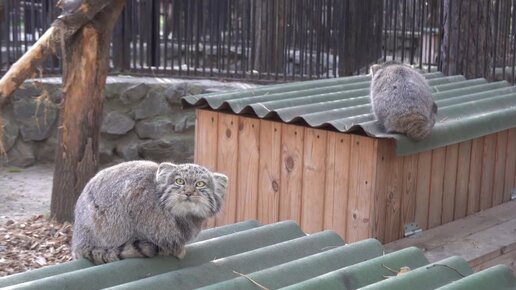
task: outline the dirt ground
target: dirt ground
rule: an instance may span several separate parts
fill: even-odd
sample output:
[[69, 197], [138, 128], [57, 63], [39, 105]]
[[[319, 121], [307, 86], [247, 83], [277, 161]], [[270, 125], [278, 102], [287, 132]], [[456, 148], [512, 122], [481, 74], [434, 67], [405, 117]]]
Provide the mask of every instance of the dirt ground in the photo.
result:
[[23, 220], [33, 216], [42, 214], [48, 216], [50, 209], [50, 201], [52, 186], [53, 172], [54, 168], [53, 164], [40, 164], [25, 169], [21, 169], [10, 167], [0, 167], [0, 224], [10, 219], [15, 220]]

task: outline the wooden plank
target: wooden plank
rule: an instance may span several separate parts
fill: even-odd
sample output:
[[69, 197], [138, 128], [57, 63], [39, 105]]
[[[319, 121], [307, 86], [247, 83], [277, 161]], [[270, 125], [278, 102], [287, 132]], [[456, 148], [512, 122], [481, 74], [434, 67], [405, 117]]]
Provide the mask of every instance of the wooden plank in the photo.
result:
[[[228, 177], [228, 183], [224, 206], [216, 218], [216, 225], [218, 226], [236, 222], [237, 190], [238, 170], [237, 166], [238, 164], [237, 156], [238, 144], [238, 116], [229, 114], [219, 113], [218, 127], [217, 170], [227, 175]], [[211, 144], [209, 142], [204, 144]]]
[[[211, 170], [216, 170], [217, 168], [218, 128], [218, 113], [210, 111], [197, 109], [196, 111], [195, 136], [195, 149], [194, 162], [204, 166]], [[215, 226], [215, 218], [210, 218], [207, 222], [205, 226], [210, 228]]]
[[456, 191], [456, 183], [458, 164], [458, 156], [459, 144], [455, 144], [446, 146], [446, 152], [444, 173], [443, 196], [443, 200], [442, 223], [444, 224], [450, 222], [454, 220], [455, 197]]
[[503, 202], [504, 190], [505, 169], [507, 148], [508, 132], [507, 130], [496, 133], [497, 137], [494, 171], [493, 199], [492, 202], [494, 206], [501, 204]]
[[376, 164], [376, 172], [374, 184], [374, 206], [373, 204], [374, 212], [373, 237], [384, 243], [385, 241], [386, 223], [387, 201], [387, 197], [389, 194], [389, 178], [390, 176], [389, 171], [392, 164], [393, 155], [391, 151], [393, 146], [393, 140], [385, 140], [383, 139], [378, 141], [378, 150]]
[[239, 170], [239, 177], [237, 183], [238, 202], [239, 202], [237, 209], [237, 221], [241, 221], [251, 219], [257, 219], [258, 197], [258, 178], [259, 174], [260, 140], [260, 121], [256, 119], [240, 117], [239, 122], [238, 166]]
[[[516, 220], [516, 202], [508, 202], [497, 206], [477, 213], [462, 219], [457, 220], [423, 232], [421, 236], [402, 239], [385, 245], [386, 249], [393, 251], [408, 247], [415, 246], [426, 251], [437, 251], [444, 248], [447, 244], [456, 241], [460, 243], [469, 240], [470, 236], [476, 233], [483, 232], [512, 220]], [[514, 232], [508, 231], [512, 236], [508, 239], [515, 241]], [[496, 239], [496, 235], [492, 237]]]
[[512, 191], [516, 188], [516, 132], [516, 128], [513, 128], [508, 131], [508, 135], [506, 157], [506, 162], [504, 184], [505, 184], [504, 189], [504, 194], [503, 198], [504, 202], [511, 200]]
[[455, 204], [454, 213], [454, 220], [465, 217], [467, 213], [468, 195], [469, 173], [470, 168], [471, 146], [471, 141], [466, 141], [459, 144], [458, 154], [458, 158], [457, 165], [458, 163], [456, 182]]
[[374, 199], [374, 186], [377, 155], [378, 140], [366, 137], [356, 135], [352, 135], [351, 145], [349, 181], [348, 212], [346, 235], [345, 239], [348, 243], [371, 237], [373, 229], [373, 223], [372, 219]]
[[482, 162], [481, 189], [480, 187], [480, 210], [484, 210], [488, 208], [492, 207], [493, 195], [494, 171], [495, 166], [496, 150], [497, 137], [496, 134], [491, 134], [484, 137], [483, 157]]
[[279, 221], [279, 203], [281, 176], [280, 171], [281, 149], [281, 123], [260, 120], [260, 149], [259, 172], [258, 199], [258, 220], [263, 223], [271, 223]]
[[308, 233], [314, 233], [322, 230], [324, 226], [323, 222], [324, 214], [324, 201], [325, 183], [326, 181], [325, 176], [326, 146], [327, 132], [319, 129], [305, 128], [304, 141], [302, 197], [301, 229]]
[[484, 138], [477, 138], [472, 140], [471, 157], [470, 166], [470, 170], [468, 186], [468, 196], [467, 211], [467, 215], [470, 215], [479, 211], [480, 209], [480, 192], [482, 173], [482, 157], [484, 150], [483, 146], [484, 142]]
[[334, 215], [335, 193], [335, 156], [337, 133], [335, 132], [328, 132], [327, 135], [326, 145], [327, 145], [326, 151], [325, 172], [325, 190], [324, 199], [323, 222], [323, 229], [334, 229]]
[[402, 198], [402, 204], [401, 213], [402, 225], [415, 222], [416, 214], [416, 200], [417, 184], [418, 162], [418, 157], [417, 153], [412, 155], [406, 156], [403, 159], [403, 169]]
[[[383, 192], [385, 196], [385, 232], [383, 242], [385, 243], [397, 240], [403, 236], [401, 221], [401, 208], [403, 176], [403, 157], [397, 157], [395, 153], [395, 144], [392, 139], [390, 142], [389, 146], [385, 146], [383, 150], [379, 146], [383, 143], [379, 141], [378, 156], [379, 163], [381, 161], [380, 154], [383, 151], [386, 162], [385, 163], [386, 167], [384, 170], [387, 179], [383, 189], [378, 187], [378, 184], [375, 184], [376, 192]], [[375, 175], [379, 176], [378, 168]]]
[[438, 226], [442, 224], [443, 204], [443, 196], [444, 174], [445, 167], [446, 149], [445, 147], [441, 147], [433, 150], [432, 151], [431, 181], [430, 184], [429, 212], [428, 228], [432, 228]]
[[334, 184], [333, 228], [341, 237], [345, 237], [347, 228], [347, 219], [349, 180], [349, 174], [351, 150], [351, 140], [352, 135], [348, 134], [338, 134], [335, 145], [335, 161]]
[[303, 127], [291, 125], [283, 124], [281, 130], [282, 134], [281, 143], [281, 163], [280, 206], [280, 212], [279, 214], [280, 220], [293, 220], [300, 224], [301, 220], [302, 179], [303, 175], [303, 163], [304, 131]]
[[428, 228], [429, 199], [430, 193], [431, 170], [432, 152], [430, 151], [426, 151], [418, 154], [417, 186], [416, 187], [416, 209], [415, 220], [418, 225], [424, 230]]

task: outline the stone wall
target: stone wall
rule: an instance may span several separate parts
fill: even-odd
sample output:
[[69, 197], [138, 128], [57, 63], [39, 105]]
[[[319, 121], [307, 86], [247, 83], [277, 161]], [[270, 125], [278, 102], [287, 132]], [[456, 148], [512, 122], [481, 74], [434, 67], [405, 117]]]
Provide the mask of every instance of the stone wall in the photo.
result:
[[[126, 160], [144, 159], [157, 161], [192, 162], [194, 151], [194, 136], [195, 114], [193, 110], [182, 110], [180, 98], [186, 95], [197, 94], [253, 87], [253, 85], [238, 83], [230, 83], [201, 80], [190, 80], [151, 78], [121, 77], [108, 77], [106, 86], [100, 146], [100, 163], [104, 164]], [[53, 162], [56, 148], [59, 109], [62, 98], [60, 77], [26, 81], [21, 88], [16, 91], [11, 102], [2, 112], [4, 127], [3, 143], [8, 155], [0, 157], [0, 163], [5, 166], [25, 167], [38, 163]]]

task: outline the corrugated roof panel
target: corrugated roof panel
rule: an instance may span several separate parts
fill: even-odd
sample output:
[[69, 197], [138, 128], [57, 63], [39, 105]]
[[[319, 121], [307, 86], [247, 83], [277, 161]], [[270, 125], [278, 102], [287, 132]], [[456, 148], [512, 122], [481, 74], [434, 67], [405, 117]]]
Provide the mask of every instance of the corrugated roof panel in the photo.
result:
[[288, 221], [263, 226], [240, 232], [187, 245], [187, 254], [184, 259], [178, 260], [173, 257], [156, 257], [152, 259], [128, 259], [78, 270], [44, 278], [35, 282], [28, 282], [17, 285], [17, 289], [52, 289], [56, 284], [63, 288], [80, 290], [85, 289], [98, 289], [113, 286], [183, 268], [198, 265], [220, 258], [294, 239], [305, 235], [294, 222]]
[[490, 290], [494, 289], [499, 290], [512, 290], [516, 289], [516, 278], [511, 270], [506, 265], [497, 265], [476, 273], [439, 288], [439, 290]]
[[246, 273], [257, 271], [331, 249], [337, 247], [344, 245], [344, 241], [334, 232], [326, 231], [257, 249], [222, 258], [218, 258], [209, 262], [196, 267], [192, 267], [166, 273], [147, 279], [142, 279], [133, 283], [120, 285], [110, 289], [164, 289], [173, 284], [175, 289], [192, 289], [230, 279], [236, 276], [234, 271]]
[[250, 273], [245, 277], [239, 277], [201, 288], [199, 288], [205, 290], [226, 289], [251, 289], [255, 285], [249, 280], [252, 279], [268, 289], [277, 289], [303, 281], [339, 269], [383, 255], [383, 247], [377, 240], [371, 239], [361, 241], [332, 249], [325, 252], [313, 255], [286, 263], [260, 271]]
[[[441, 261], [412, 270], [404, 274], [397, 276], [394, 272], [389, 276], [396, 276], [396, 280], [391, 278], [369, 285], [361, 289], [365, 290], [413, 290], [416, 284], [418, 290], [432, 290], [442, 286], [461, 279], [474, 273], [463, 258], [455, 257], [451, 257]], [[439, 276], [439, 280], [435, 278]]]
[[323, 289], [327, 290], [340, 289], [357, 289], [386, 279], [385, 276], [392, 276], [392, 273], [386, 268], [395, 269], [399, 269], [402, 267], [408, 267], [415, 269], [429, 264], [428, 260], [426, 259], [421, 251], [415, 247], [411, 247], [395, 252], [391, 253], [359, 263], [304, 281], [281, 289], [285, 290], [304, 289]]
[[422, 74], [427, 78], [439, 109], [436, 124], [429, 138], [419, 142], [411, 141], [403, 135], [388, 133], [378, 125], [372, 112], [369, 95], [370, 75], [365, 75], [326, 80], [320, 80], [265, 86], [257, 88], [183, 97], [184, 107], [198, 107], [267, 119], [317, 128], [325, 128], [342, 132], [363, 132], [370, 136], [380, 138], [391, 138], [396, 140], [396, 150], [398, 155], [411, 154], [457, 143], [511, 128], [516, 126], [516, 87], [510, 85], [505, 81], [489, 83], [483, 78], [467, 80], [461, 75], [444, 77], [441, 73]]
[[[9, 289], [97, 289], [109, 287], [117, 289], [189, 289], [202, 287], [202, 289], [254, 289], [259, 286], [271, 289], [354, 289], [361, 287], [368, 289], [433, 289], [445, 285], [444, 289], [516, 289], [516, 278], [507, 267], [498, 266], [474, 274], [463, 258], [453, 257], [431, 264], [419, 249], [411, 247], [386, 255], [379, 241], [370, 239], [346, 245], [334, 231], [326, 231], [306, 236], [296, 224], [290, 221], [261, 226], [255, 220], [203, 231], [197, 241], [187, 246], [187, 254], [183, 260], [170, 257], [158, 257], [147, 259], [131, 259], [95, 266], [85, 260], [81, 260], [6, 277], [0, 278], [0, 286]], [[411, 267], [410, 271], [402, 275], [394, 276], [400, 267]]]

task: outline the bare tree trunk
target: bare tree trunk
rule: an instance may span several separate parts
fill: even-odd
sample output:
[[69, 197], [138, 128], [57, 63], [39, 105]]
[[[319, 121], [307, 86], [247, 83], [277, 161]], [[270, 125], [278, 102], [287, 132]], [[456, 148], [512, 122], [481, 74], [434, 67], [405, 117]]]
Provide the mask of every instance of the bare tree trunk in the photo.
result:
[[114, 25], [124, 5], [125, 0], [115, 0], [92, 20], [89, 24], [84, 26], [71, 38], [65, 43], [67, 50], [64, 54], [63, 91], [64, 101], [60, 116], [60, 122], [58, 134], [58, 147], [56, 153], [56, 165], [54, 176], [51, 203], [51, 216], [60, 221], [71, 221], [73, 217], [73, 210], [77, 199], [86, 183], [98, 171], [98, 143], [103, 103], [103, 93], [108, 70], [109, 46]]
[[489, 79], [493, 77], [490, 72], [493, 62], [493, 49], [494, 47], [492, 31], [493, 24], [491, 13], [490, 1], [475, 0], [463, 1], [444, 0], [443, 10], [444, 16], [443, 28], [444, 32], [443, 39], [441, 46], [441, 59], [442, 71], [448, 75], [462, 74], [467, 78], [485, 77]]

